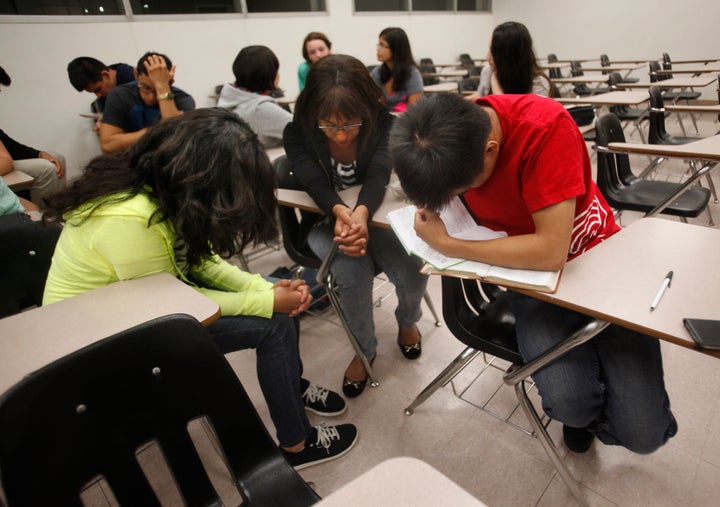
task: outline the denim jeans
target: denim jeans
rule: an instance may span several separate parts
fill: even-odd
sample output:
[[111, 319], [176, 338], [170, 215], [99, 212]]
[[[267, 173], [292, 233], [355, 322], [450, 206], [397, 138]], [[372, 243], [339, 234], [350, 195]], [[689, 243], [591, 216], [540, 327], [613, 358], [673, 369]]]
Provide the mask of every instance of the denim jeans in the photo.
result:
[[306, 414], [300, 391], [300, 381], [302, 370], [298, 347], [298, 337], [295, 320], [285, 314], [275, 313], [271, 319], [251, 316], [240, 316], [222, 317], [207, 328], [221, 352], [225, 354], [239, 350], [252, 348], [256, 349], [258, 379], [272, 419], [277, 431], [277, 437], [281, 446], [290, 447], [304, 441], [311, 431], [311, 426]]
[[[664, 385], [662, 360], [659, 340], [616, 325], [610, 325], [597, 336], [541, 369], [534, 376], [544, 410], [548, 416], [572, 427], [586, 427], [605, 444], [623, 446], [634, 452], [645, 454], [655, 451], [677, 432], [677, 428]], [[516, 333], [520, 352], [525, 360], [533, 359], [548, 348], [565, 339], [587, 322], [590, 317], [524, 295], [512, 293], [510, 299], [516, 319]]]
[[[412, 327], [422, 316], [421, 303], [427, 284], [427, 276], [419, 273], [422, 263], [419, 257], [408, 255], [392, 230], [378, 227], [370, 227], [367, 254], [361, 257], [350, 257], [339, 250], [330, 267], [336, 281], [340, 300], [350, 328], [356, 336], [364, 353], [369, 359], [375, 356], [377, 342], [373, 317], [372, 286], [376, 271], [382, 271], [395, 286], [398, 303], [395, 314], [398, 325], [405, 328]], [[314, 226], [308, 237], [308, 244], [316, 255], [323, 258], [331, 246], [334, 235], [333, 224], [324, 221]]]

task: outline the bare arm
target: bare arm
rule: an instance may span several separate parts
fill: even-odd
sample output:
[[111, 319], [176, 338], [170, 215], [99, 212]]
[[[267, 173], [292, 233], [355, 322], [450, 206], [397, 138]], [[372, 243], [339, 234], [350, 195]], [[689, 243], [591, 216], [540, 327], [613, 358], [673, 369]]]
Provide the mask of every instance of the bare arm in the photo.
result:
[[126, 133], [122, 128], [106, 123], [100, 123], [100, 142], [103, 152], [107, 154], [117, 152], [125, 149], [137, 142], [148, 129], [142, 129], [135, 132]]
[[[155, 89], [155, 92], [158, 98], [171, 91], [171, 86], [174, 80], [175, 66], [169, 69], [163, 57], [156, 55], [152, 55], [143, 63], [146, 69]], [[161, 115], [161, 121], [180, 115], [183, 113], [178, 109], [174, 99], [158, 99], [158, 105]]]
[[408, 104], [411, 105], [417, 102], [423, 97], [423, 93], [421, 92], [417, 92], [419, 93], [414, 93], [409, 95], [408, 98]]
[[447, 256], [463, 258], [511, 268], [546, 270], [557, 270], [563, 267], [567, 258], [571, 238], [575, 212], [575, 197], [542, 209], [532, 214], [535, 227], [535, 233], [483, 241], [462, 240], [450, 237], [439, 215], [425, 210], [418, 211], [415, 218], [415, 229], [420, 237], [438, 251]]
[[7, 174], [13, 170], [14, 166], [13, 160], [8, 151], [5, 147], [1, 141], [0, 143], [0, 175], [4, 175]]

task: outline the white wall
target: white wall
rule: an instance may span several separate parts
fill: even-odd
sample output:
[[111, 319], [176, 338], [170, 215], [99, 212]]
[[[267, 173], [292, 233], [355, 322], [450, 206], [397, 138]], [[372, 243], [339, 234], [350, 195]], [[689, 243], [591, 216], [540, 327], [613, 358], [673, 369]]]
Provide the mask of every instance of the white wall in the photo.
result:
[[78, 113], [88, 111], [92, 96], [76, 92], [67, 80], [66, 65], [74, 57], [84, 55], [94, 56], [107, 63], [124, 62], [134, 65], [141, 54], [150, 49], [167, 53], [177, 66], [176, 84], [194, 96], [199, 107], [214, 105], [208, 97], [215, 85], [232, 79], [231, 64], [238, 51], [248, 44], [264, 44], [273, 49], [282, 64], [280, 85], [290, 96], [297, 93], [296, 67], [302, 60], [300, 44], [307, 32], [317, 30], [325, 32], [333, 42], [333, 51], [352, 54], [367, 64], [375, 63], [375, 47], [378, 32], [386, 26], [401, 26], [409, 33], [415, 58], [432, 57], [435, 62], [454, 62], [463, 51], [479, 58], [485, 54], [492, 29], [499, 22], [514, 19], [527, 24], [534, 38], [538, 56], [553, 52], [562, 57], [597, 57], [604, 51], [613, 58], [658, 56], [665, 51], [677, 58], [701, 55], [720, 56], [720, 47], [713, 43], [720, 6], [717, 0], [673, 2], [670, 13], [650, 20], [659, 3], [653, 0], [605, 0], [600, 3], [557, 0], [495, 0], [494, 14], [474, 14], [352, 15], [353, 0], [329, 0], [329, 13], [319, 15], [265, 16], [171, 20], [165, 19], [87, 23], [0, 23], [0, 63], [12, 77], [13, 85], [0, 93], [0, 127], [20, 141], [38, 148], [63, 152], [67, 156], [70, 176], [77, 175], [84, 164], [100, 151], [89, 120], [78, 117]]

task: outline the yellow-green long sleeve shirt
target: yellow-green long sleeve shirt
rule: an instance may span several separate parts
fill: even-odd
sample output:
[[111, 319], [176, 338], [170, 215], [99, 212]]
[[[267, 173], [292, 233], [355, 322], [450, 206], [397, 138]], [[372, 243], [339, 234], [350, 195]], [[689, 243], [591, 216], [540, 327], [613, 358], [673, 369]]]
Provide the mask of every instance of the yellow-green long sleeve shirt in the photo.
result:
[[147, 194], [141, 193], [129, 199], [104, 205], [89, 215], [94, 203], [78, 208], [65, 217], [66, 222], [55, 250], [44, 293], [43, 304], [50, 304], [117, 281], [138, 278], [160, 272], [166, 272], [181, 279], [217, 303], [223, 316], [248, 315], [270, 318], [273, 312], [274, 297], [273, 284], [256, 275], [245, 272], [216, 255], [189, 269], [175, 254], [176, 235], [171, 222], [154, 220], [148, 227], [150, 218], [157, 207]]

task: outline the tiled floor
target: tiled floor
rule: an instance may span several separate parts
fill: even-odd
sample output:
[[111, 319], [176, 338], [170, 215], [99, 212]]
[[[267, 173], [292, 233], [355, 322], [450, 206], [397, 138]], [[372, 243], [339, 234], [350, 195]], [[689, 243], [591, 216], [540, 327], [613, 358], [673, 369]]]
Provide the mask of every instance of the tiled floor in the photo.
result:
[[[361, 437], [355, 449], [342, 459], [301, 471], [302, 476], [313, 483], [323, 497], [379, 462], [394, 456], [414, 456], [431, 464], [489, 506], [539, 505], [544, 506], [576, 505], [573, 498], [553, 468], [538, 441], [454, 397], [450, 385], [438, 391], [410, 417], [403, 410], [418, 392], [464, 348], [444, 327], [436, 328], [426, 307], [420, 325], [424, 338], [424, 353], [418, 361], [404, 360], [395, 344], [394, 299], [388, 299], [375, 313], [380, 344], [375, 366], [382, 385], [375, 389], [368, 388], [359, 398], [348, 401], [349, 411], [339, 419], [357, 424]], [[720, 364], [717, 359], [671, 344], [662, 343], [667, 387], [680, 432], [655, 454], [642, 456], [597, 443], [584, 455], [569, 454], [565, 458], [591, 505], [648, 506], [715, 506], [720, 493]], [[307, 378], [339, 392], [343, 372], [352, 356], [351, 348], [342, 330], [324, 319], [310, 316], [302, 318], [301, 350]], [[243, 352], [228, 356], [269, 426], [269, 419], [255, 379], [253, 353]], [[251, 269], [266, 273], [279, 265], [292, 265], [281, 251], [251, 262]], [[662, 163], [655, 177], [676, 180], [686, 167], [681, 160]], [[713, 117], [700, 122], [701, 135], [712, 135], [720, 128]], [[504, 386], [492, 405], [512, 404], [514, 393]], [[441, 299], [438, 278], [430, 279], [430, 292], [439, 309]], [[564, 451], [559, 423], [550, 423], [549, 432]], [[641, 169], [647, 162], [647, 157], [634, 157], [633, 166]], [[626, 225], [640, 216], [634, 213], [624, 213], [622, 223]], [[720, 221], [720, 205], [710, 205], [716, 220]], [[690, 222], [707, 225], [706, 214]], [[482, 385], [493, 384], [487, 373], [482, 376]], [[518, 412], [513, 419], [525, 425], [524, 415]], [[677, 123], [669, 121], [668, 130], [677, 130]], [[467, 369], [479, 369], [480, 358]], [[397, 482], [401, 488], [403, 477], [398, 475]], [[499, 373], [490, 373], [497, 381]]]

